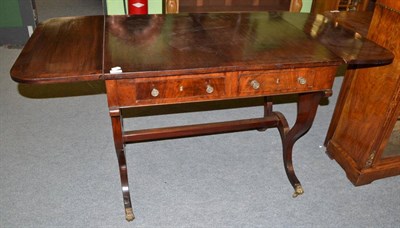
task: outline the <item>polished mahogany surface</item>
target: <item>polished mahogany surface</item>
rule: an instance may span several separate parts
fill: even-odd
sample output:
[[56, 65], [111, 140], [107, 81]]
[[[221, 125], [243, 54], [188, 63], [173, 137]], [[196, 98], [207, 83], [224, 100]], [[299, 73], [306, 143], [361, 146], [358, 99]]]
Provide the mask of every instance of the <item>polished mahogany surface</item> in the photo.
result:
[[[27, 83], [49, 83], [136, 77], [174, 74], [202, 72], [206, 73], [239, 70], [257, 70], [334, 65], [343, 61], [350, 64], [388, 64], [394, 59], [392, 53], [344, 28], [337, 26], [326, 17], [319, 15], [277, 12], [264, 12], [262, 13], [224, 13], [124, 16], [100, 16], [74, 17], [53, 19], [40, 24], [27, 44], [11, 70], [11, 75], [15, 81]], [[116, 66], [121, 66], [123, 73], [110, 75], [109, 71]], [[103, 29], [103, 19], [105, 19], [105, 24]], [[103, 47], [103, 32], [105, 43]]]
[[22, 51], [11, 71], [12, 78], [16, 81], [26, 83], [44, 83], [67, 82], [89, 80], [99, 80], [102, 74], [103, 30], [104, 24], [102, 16], [90, 16], [86, 17], [72, 17], [56, 18], [48, 20], [38, 26]]
[[120, 66], [125, 73], [118, 77], [128, 78], [142, 76], [156, 76], [169, 74], [204, 73], [210, 73], [240, 70], [260, 70], [299, 67], [307, 67], [329, 65], [337, 65], [342, 60], [315, 40], [311, 39], [302, 31], [293, 26], [282, 17], [282, 13], [270, 12], [266, 13], [239, 13], [187, 14], [160, 16], [156, 15], [133, 17], [118, 16], [108, 17], [106, 21], [104, 70], [107, 78], [114, 78], [116, 75], [107, 75], [107, 71], [116, 66]]
[[[351, 30], [349, 25], [342, 26], [343, 23], [334, 20], [330, 20], [330, 18], [319, 14], [315, 15], [303, 14], [293, 14], [287, 13], [285, 15], [285, 19], [298, 28], [303, 30], [307, 34], [318, 41], [331, 51], [342, 58], [346, 64], [355, 65], [382, 65], [389, 64], [393, 61], [394, 57], [393, 53], [383, 48], [364, 37], [365, 31], [361, 34], [356, 30]], [[358, 21], [363, 20], [354, 14], [353, 18], [358, 18]], [[361, 16], [365, 19], [368, 17]]]
[[398, 132], [396, 126], [399, 122], [400, 110], [400, 1], [384, 0], [377, 0], [374, 12], [368, 32], [367, 38], [381, 45], [394, 53], [395, 58], [391, 64], [383, 66], [348, 70], [346, 73], [325, 141], [328, 153], [342, 166], [351, 182], [356, 185], [368, 184], [377, 179], [393, 176], [400, 175], [400, 151], [399, 147], [389, 156], [385, 150], [390, 137]]

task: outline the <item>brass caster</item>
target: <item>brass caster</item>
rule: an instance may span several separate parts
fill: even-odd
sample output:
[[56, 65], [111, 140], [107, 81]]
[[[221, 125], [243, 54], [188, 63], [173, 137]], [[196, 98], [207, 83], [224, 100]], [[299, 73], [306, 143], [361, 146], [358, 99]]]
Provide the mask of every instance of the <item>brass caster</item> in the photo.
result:
[[292, 196], [293, 198], [297, 198], [296, 197], [303, 194], [304, 192], [304, 191], [301, 185], [299, 184], [295, 184], [295, 191]]
[[133, 213], [133, 209], [131, 208], [125, 208], [125, 217], [128, 222], [132, 221], [136, 218], [135, 217]]

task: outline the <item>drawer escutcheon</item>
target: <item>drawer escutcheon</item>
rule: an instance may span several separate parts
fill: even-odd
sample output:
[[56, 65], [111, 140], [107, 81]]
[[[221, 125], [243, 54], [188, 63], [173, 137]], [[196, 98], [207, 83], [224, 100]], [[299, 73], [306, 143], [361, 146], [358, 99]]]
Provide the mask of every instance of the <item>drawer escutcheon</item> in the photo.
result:
[[206, 91], [209, 95], [210, 94], [214, 92], [214, 88], [210, 85], [207, 85]]

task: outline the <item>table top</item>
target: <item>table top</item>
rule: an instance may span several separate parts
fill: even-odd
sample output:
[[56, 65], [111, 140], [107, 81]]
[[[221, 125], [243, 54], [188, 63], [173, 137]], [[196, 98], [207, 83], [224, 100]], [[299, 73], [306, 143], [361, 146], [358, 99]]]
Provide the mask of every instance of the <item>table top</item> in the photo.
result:
[[[261, 70], [327, 66], [338, 65], [342, 63], [377, 65], [390, 63], [394, 57], [392, 53], [361, 36], [355, 36], [353, 32], [337, 25], [324, 16], [284, 12], [259, 12], [255, 13], [220, 13], [124, 16], [99, 16], [71, 17], [50, 19], [39, 25], [25, 46], [11, 70], [11, 76], [16, 81], [26, 83], [51, 83], [128, 78], [207, 73], [247, 70]], [[110, 69], [117, 66], [121, 67], [122, 73], [110, 74]]]

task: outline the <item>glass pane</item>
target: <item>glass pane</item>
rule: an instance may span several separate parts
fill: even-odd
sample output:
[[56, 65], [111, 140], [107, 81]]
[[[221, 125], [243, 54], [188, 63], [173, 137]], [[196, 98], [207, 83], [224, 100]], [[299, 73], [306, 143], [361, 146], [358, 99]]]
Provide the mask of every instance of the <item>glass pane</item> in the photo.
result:
[[396, 156], [400, 156], [400, 118], [396, 123], [387, 145], [383, 154], [383, 156], [384, 158]]

